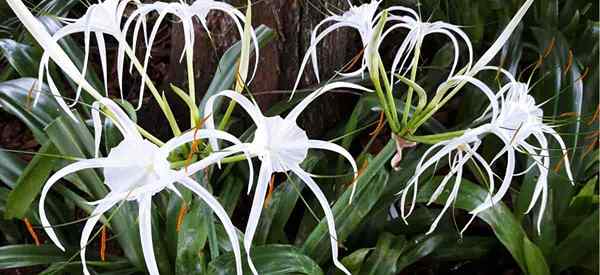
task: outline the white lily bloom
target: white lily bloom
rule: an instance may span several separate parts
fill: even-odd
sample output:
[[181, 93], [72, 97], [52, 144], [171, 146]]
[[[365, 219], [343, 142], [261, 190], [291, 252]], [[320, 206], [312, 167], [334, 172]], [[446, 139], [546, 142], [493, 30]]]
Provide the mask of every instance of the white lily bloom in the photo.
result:
[[[565, 145], [561, 137], [549, 126], [542, 122], [543, 112], [528, 93], [528, 84], [512, 82], [504, 86], [497, 94], [500, 104], [500, 109], [497, 115], [493, 115], [490, 123], [468, 130], [461, 136], [434, 145], [426, 151], [417, 166], [415, 173], [402, 193], [401, 202], [401, 216], [406, 221], [406, 217], [411, 214], [415, 206], [418, 182], [420, 175], [442, 158], [448, 156], [450, 160], [450, 171], [443, 179], [430, 198], [429, 203], [434, 202], [443, 191], [448, 181], [456, 174], [456, 179], [451, 192], [441, 212], [432, 224], [428, 233], [433, 232], [442, 216], [457, 197], [464, 163], [471, 160], [482, 166], [486, 174], [489, 187], [489, 194], [482, 204], [470, 211], [473, 216], [463, 229], [461, 233], [468, 227], [476, 215], [492, 207], [502, 199], [509, 189], [513, 176], [517, 176], [529, 171], [531, 167], [520, 173], [515, 173], [515, 152], [524, 152], [532, 157], [535, 161], [534, 166], [538, 167], [539, 175], [527, 213], [533, 208], [541, 195], [540, 212], [537, 222], [537, 230], [540, 231], [542, 215], [546, 205], [548, 193], [547, 179], [550, 162], [548, 143], [545, 134], [551, 135], [559, 144], [563, 153], [567, 174], [572, 183], [573, 179]], [[496, 136], [503, 142], [504, 148], [489, 162], [476, 152], [484, 137], [490, 134]], [[507, 164], [502, 182], [499, 188], [495, 191], [494, 174], [491, 168], [494, 162], [505, 154], [507, 155]], [[405, 212], [406, 199], [412, 187], [412, 200], [409, 210]], [[527, 141], [530, 137], [538, 141], [539, 147], [535, 147]], [[435, 154], [429, 157], [432, 152], [439, 149]]]
[[[243, 34], [244, 24], [248, 23], [245, 19], [245, 15], [234, 7], [227, 3], [210, 0], [202, 0], [188, 4], [183, 1], [170, 3], [157, 1], [152, 3], [143, 4], [130, 15], [123, 28], [124, 33], [128, 32], [133, 22], [135, 21], [133, 41], [135, 46], [136, 39], [139, 32], [140, 22], [144, 22], [146, 17], [153, 13], [157, 13], [158, 17], [155, 22], [149, 37], [146, 41], [147, 49], [144, 59], [143, 70], [146, 71], [151, 54], [152, 47], [160, 26], [167, 15], [173, 15], [181, 21], [183, 29], [184, 39], [184, 48], [181, 55], [181, 60], [185, 56], [189, 65], [193, 63], [193, 55], [195, 36], [194, 19], [198, 19], [206, 32], [210, 35], [206, 20], [210, 11], [219, 11], [223, 12], [231, 18], [237, 28], [240, 38]], [[257, 38], [254, 30], [252, 27], [250, 33], [255, 52], [255, 61], [254, 70], [249, 81], [253, 79], [258, 66], [259, 54], [259, 47]], [[121, 86], [124, 55], [124, 49], [119, 49], [118, 57], [119, 81]], [[140, 90], [140, 99], [143, 94], [145, 79], [142, 79]]]
[[[392, 65], [390, 78], [393, 84], [394, 74], [398, 72], [403, 75], [418, 61], [418, 56], [413, 56], [418, 54], [421, 47], [426, 36], [433, 34], [440, 34], [449, 38], [453, 45], [454, 49], [454, 60], [449, 74], [449, 78], [453, 76], [459, 61], [460, 49], [458, 40], [455, 33], [463, 40], [468, 50], [468, 62], [466, 66], [467, 70], [469, 70], [473, 61], [473, 50], [471, 42], [466, 33], [457, 26], [442, 21], [430, 22], [423, 22], [418, 14], [413, 10], [409, 8], [399, 6], [396, 6], [385, 9], [389, 12], [397, 11], [406, 13], [408, 15], [398, 15], [390, 13], [387, 20], [389, 22], [398, 22], [394, 24], [382, 34], [381, 40], [383, 40], [392, 32], [398, 29], [405, 29], [409, 30], [408, 34], [401, 44], [395, 55]], [[410, 60], [409, 64], [405, 63]]]
[[[139, 0], [108, 0], [90, 5], [84, 15], [77, 19], [61, 18], [67, 24], [55, 32], [52, 37], [55, 41], [59, 41], [65, 37], [78, 33], [84, 33], [84, 56], [82, 73], [85, 77], [87, 71], [90, 48], [90, 39], [91, 33], [95, 34], [97, 44], [99, 53], [104, 84], [105, 92], [108, 95], [108, 81], [107, 60], [106, 45], [104, 35], [108, 35], [114, 38], [118, 41], [120, 47], [127, 43], [124, 35], [121, 31], [121, 20], [127, 6], [131, 3], [139, 6]], [[44, 52], [40, 62], [38, 85], [42, 85], [44, 76], [46, 77], [50, 87], [56, 87], [48, 69], [50, 53]], [[74, 101], [69, 107], [74, 106], [80, 98], [81, 90], [81, 84], [78, 86]], [[56, 97], [57, 100], [64, 101], [61, 97]], [[36, 102], [40, 94], [37, 94], [35, 102]], [[121, 89], [121, 99], [123, 97]], [[58, 93], [58, 91], [53, 91], [53, 93]]]
[[[218, 97], [227, 97], [236, 102], [247, 112], [257, 127], [252, 143], [245, 148], [250, 152], [251, 156], [257, 156], [262, 162], [256, 185], [254, 197], [245, 233], [244, 244], [247, 254], [250, 260], [250, 251], [254, 235], [257, 228], [265, 197], [271, 175], [276, 172], [291, 172], [298, 176], [314, 194], [324, 211], [330, 236], [332, 256], [334, 264], [347, 275], [351, 273], [339, 262], [338, 257], [337, 237], [333, 213], [326, 197], [312, 178], [310, 174], [303, 170], [300, 165], [306, 157], [309, 149], [315, 149], [332, 151], [338, 153], [349, 161], [356, 176], [358, 168], [353, 158], [342, 146], [326, 141], [309, 139], [305, 131], [298, 126], [296, 121], [301, 112], [313, 101], [318, 97], [328, 91], [339, 88], [356, 89], [366, 91], [371, 91], [356, 84], [339, 82], [326, 85], [308, 96], [302, 101], [284, 118], [280, 116], [265, 117], [258, 106], [240, 94], [233, 91], [224, 91], [209, 98], [205, 108], [206, 113], [213, 113], [214, 100]], [[206, 121], [206, 127], [214, 130], [215, 124], [211, 115]], [[218, 144], [216, 140], [211, 138], [210, 143], [213, 149], [218, 149]], [[255, 267], [251, 264], [252, 273], [257, 274]], [[352, 195], [356, 187], [353, 185]], [[249, 193], [252, 186], [248, 186]]]
[[[65, 251], [48, 220], [44, 208], [44, 203], [47, 195], [52, 186], [62, 178], [72, 173], [86, 169], [103, 168], [104, 180], [110, 191], [103, 199], [92, 203], [96, 207], [87, 221], [83, 230], [80, 243], [81, 251], [80, 255], [84, 274], [90, 274], [86, 265], [85, 250], [94, 227], [104, 213], [121, 201], [136, 201], [139, 206], [139, 228], [142, 247], [147, 268], [150, 274], [158, 275], [159, 273], [154, 254], [151, 229], [151, 200], [153, 195], [165, 189], [170, 190], [180, 195], [173, 183], [178, 182], [193, 192], [205, 202], [212, 209], [223, 224], [229, 237], [236, 261], [237, 274], [242, 274], [241, 254], [235, 228], [226, 212], [215, 198], [203, 187], [189, 176], [229, 155], [241, 152], [247, 154], [238, 139], [231, 135], [222, 131], [205, 129], [185, 133], [169, 141], [160, 147], [142, 138], [137, 129], [136, 124], [129, 119], [122, 109], [109, 99], [104, 98], [94, 106], [104, 105], [115, 115], [114, 122], [124, 137], [123, 141], [109, 152], [107, 157], [99, 157], [78, 161], [63, 168], [51, 176], [45, 184], [42, 191], [39, 206], [40, 219], [49, 237], [60, 249]], [[222, 139], [235, 144], [221, 152], [215, 153], [204, 159], [189, 166], [187, 171], [177, 170], [172, 170], [167, 159], [171, 151], [182, 145], [197, 139]], [[96, 131], [96, 146], [98, 146], [100, 123], [98, 111], [95, 108], [93, 118]], [[252, 163], [248, 161], [249, 166], [252, 172]], [[250, 174], [249, 185], [253, 179]]]
[[[332, 15], [326, 18], [316, 25], [311, 34], [311, 41], [300, 67], [298, 76], [293, 89], [295, 91], [299, 85], [300, 79], [310, 58], [312, 63], [313, 71], [318, 82], [320, 82], [316, 45], [330, 33], [340, 28], [347, 27], [354, 29], [359, 33], [363, 46], [365, 49], [362, 59], [360, 68], [353, 72], [347, 73], [341, 73], [341, 75], [348, 76], [355, 76], [364, 72], [368, 65], [369, 52], [371, 47], [369, 43], [375, 30], [378, 19], [380, 15], [376, 14], [380, 1], [373, 0], [369, 3], [366, 3], [359, 6], [355, 6], [350, 3], [350, 9], [341, 15]], [[334, 23], [320, 32], [319, 30], [325, 23]]]

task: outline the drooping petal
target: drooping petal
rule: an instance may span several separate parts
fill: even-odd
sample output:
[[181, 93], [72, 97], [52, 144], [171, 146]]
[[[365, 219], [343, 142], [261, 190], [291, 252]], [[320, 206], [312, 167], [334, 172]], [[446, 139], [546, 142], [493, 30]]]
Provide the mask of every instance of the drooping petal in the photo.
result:
[[95, 158], [98, 158], [100, 153], [100, 147], [102, 131], [102, 123], [99, 112], [100, 104], [101, 103], [97, 101], [92, 104], [91, 112], [94, 131], [94, 154]]
[[313, 101], [320, 96], [329, 91], [336, 89], [342, 89], [340, 88], [360, 90], [368, 92], [372, 92], [372, 90], [366, 88], [356, 84], [345, 82], [334, 82], [326, 85], [313, 92], [310, 94], [294, 107], [286, 117], [285, 119], [288, 120], [296, 121], [298, 117], [305, 108]]
[[83, 270], [84, 275], [90, 275], [87, 265], [86, 260], [86, 249], [89, 242], [90, 237], [95, 226], [104, 213], [114, 206], [117, 202], [119, 201], [111, 198], [106, 200], [101, 203], [93, 210], [85, 224], [81, 234], [80, 245], [80, 257]]
[[[331, 151], [335, 152], [341, 155], [348, 160], [352, 167], [355, 178], [358, 174], [358, 169], [355, 161], [351, 154], [344, 148], [336, 144], [329, 142], [318, 140], [309, 140], [309, 148], [314, 149], [319, 149]], [[351, 202], [355, 192], [356, 188], [356, 184], [354, 181], [353, 184], [352, 191], [350, 197]]]
[[253, 274], [257, 275], [258, 273], [254, 265], [251, 260], [250, 252], [253, 240], [264, 204], [265, 197], [272, 171], [270, 169], [271, 165], [268, 159], [263, 159], [259, 173], [254, 196], [244, 235], [244, 244], [250, 268]]
[[[197, 195], [212, 209], [223, 224], [224, 227], [230, 240], [231, 246], [235, 257], [237, 274], [239, 275], [243, 274], [242, 271], [242, 260], [236, 229], [229, 218], [227, 213], [219, 203], [213, 196], [198, 183], [188, 177], [182, 176], [178, 181], [184, 185], [187, 188], [193, 191]], [[249, 263], [251, 263], [250, 257], [248, 257]]]
[[442, 210], [433, 222], [429, 229], [426, 233], [427, 235], [432, 233], [443, 216], [443, 215], [455, 200], [458, 194], [459, 189], [462, 178], [462, 174], [463, 170], [462, 168], [466, 162], [469, 158], [468, 156], [464, 157], [462, 156], [463, 152], [458, 152], [458, 162], [454, 171], [445, 176], [444, 180], [451, 178], [455, 170], [456, 172], [455, 182], [451, 191]]
[[154, 251], [152, 236], [152, 212], [151, 214], [152, 206], [152, 195], [146, 195], [142, 196], [138, 199], [139, 207], [139, 225], [140, 239], [142, 247], [142, 250], [148, 272], [152, 275], [160, 275], [156, 261]]
[[569, 179], [571, 182], [571, 184], [574, 184], [574, 179], [571, 168], [570, 162], [568, 158], [568, 152], [566, 148], [566, 146], [564, 142], [558, 133], [553, 129], [550, 127], [546, 126], [542, 128], [543, 131], [551, 135], [558, 143], [561, 149], [563, 155], [565, 168]]
[[72, 173], [86, 169], [106, 167], [115, 167], [123, 165], [123, 163], [117, 163], [105, 158], [98, 159], [82, 160], [69, 165], [61, 169], [51, 176], [46, 182], [41, 192], [39, 203], [39, 214], [41, 222], [48, 236], [58, 248], [64, 251], [65, 250], [54, 231], [49, 221], [48, 221], [44, 207], [46, 197], [51, 187], [62, 178]]
[[493, 196], [489, 196], [484, 202], [470, 212], [470, 214], [476, 215], [486, 210], [496, 204], [501, 200], [508, 190], [512, 181], [514, 171], [515, 167], [515, 153], [512, 147], [510, 140], [506, 139], [502, 134], [498, 134], [496, 129], [496, 131], [491, 131], [504, 142], [506, 150], [507, 158], [507, 163], [505, 175], [501, 184], [497, 192]]
[[301, 168], [297, 166], [291, 170], [307, 185], [307, 186], [313, 193], [315, 195], [325, 214], [325, 217], [329, 231], [330, 238], [331, 244], [332, 258], [335, 266], [339, 269], [346, 274], [351, 274], [348, 270], [338, 259], [338, 245], [336, 229], [334, 216], [331, 208], [327, 199], [319, 187], [309, 175]]
[[[245, 97], [238, 93], [230, 90], [226, 90], [212, 96], [207, 100], [205, 107], [205, 116], [207, 116], [205, 126], [208, 129], [215, 129], [214, 114], [213, 115], [214, 101], [219, 97], [227, 97], [236, 102], [246, 111], [257, 126], [261, 124], [264, 116], [258, 107]], [[218, 150], [218, 144], [215, 138], [210, 138], [209, 140], [213, 150]]]
[[[301, 63], [298, 76], [294, 85], [291, 96], [292, 97], [297, 89], [300, 82], [301, 77], [310, 58], [312, 61], [313, 71], [318, 82], [320, 82], [320, 78], [319, 73], [317, 55], [317, 46], [320, 41], [326, 36], [337, 29], [344, 27], [353, 27], [353, 25], [348, 23], [342, 22], [338, 22], [328, 27], [317, 36], [312, 39], [308, 49]], [[313, 34], [314, 37], [314, 31]]]
[[[101, 98], [101, 96], [85, 79], [73, 62], [58, 44], [50, 35], [42, 24], [34, 17], [21, 0], [8, 0], [6, 1], [16, 15], [33, 37], [55, 63], [59, 65], [64, 72], [76, 83], [78, 83], [89, 93], [95, 98]], [[65, 108], [66, 113], [71, 113], [69, 109]]]

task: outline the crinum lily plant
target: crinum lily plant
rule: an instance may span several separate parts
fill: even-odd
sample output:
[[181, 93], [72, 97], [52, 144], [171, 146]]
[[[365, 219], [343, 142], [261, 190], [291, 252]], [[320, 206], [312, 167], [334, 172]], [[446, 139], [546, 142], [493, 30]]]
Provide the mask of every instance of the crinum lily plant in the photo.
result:
[[[76, 123], [83, 123], [71, 108], [76, 108], [83, 90], [93, 98], [90, 114], [94, 135], [95, 156], [78, 160], [61, 168], [48, 178], [41, 191], [39, 210], [40, 221], [51, 241], [61, 249], [65, 249], [46, 212], [46, 202], [53, 187], [67, 176], [88, 169], [99, 169], [108, 190], [102, 197], [88, 203], [93, 207], [81, 233], [79, 246], [83, 274], [92, 274], [85, 254], [97, 223], [124, 203], [137, 205], [137, 225], [145, 267], [150, 274], [159, 274], [159, 263], [153, 240], [153, 209], [165, 191], [183, 199], [182, 190], [195, 194], [222, 222], [237, 275], [244, 273], [244, 261], [253, 275], [262, 271], [252, 249], [263, 214], [270, 182], [276, 174], [295, 175], [314, 196], [323, 213], [322, 223], [326, 224], [329, 251], [334, 266], [345, 274], [351, 274], [351, 269], [343, 264], [338, 247], [342, 245], [329, 195], [315, 180], [316, 176], [302, 167], [311, 149], [333, 152], [350, 164], [352, 180], [341, 192], [347, 192], [349, 200], [336, 202], [351, 207], [358, 188], [378, 183], [362, 176], [349, 148], [324, 140], [309, 138], [305, 129], [299, 126], [299, 116], [313, 101], [334, 90], [351, 90], [376, 96], [381, 113], [378, 131], [388, 122], [394, 151], [383, 161], [397, 171], [405, 169], [401, 166], [403, 149], [421, 144], [432, 145], [422, 155], [391, 208], [398, 206], [403, 222], [415, 211], [420, 183], [427, 172], [447, 158], [449, 168], [429, 198], [428, 204], [437, 202], [445, 191], [450, 190], [441, 211], [433, 221], [426, 234], [434, 232], [446, 212], [457, 201], [466, 165], [469, 161], [482, 169], [489, 194], [483, 202], [469, 211], [472, 216], [462, 230], [461, 235], [477, 216], [500, 203], [511, 187], [514, 178], [536, 168], [538, 175], [527, 212], [539, 205], [536, 227], [539, 234], [549, 194], [548, 182], [551, 151], [548, 135], [559, 144], [568, 180], [574, 181], [564, 140], [545, 119], [541, 107], [529, 93], [530, 84], [519, 82], [510, 72], [491, 64], [534, 1], [526, 0], [493, 44], [475, 61], [475, 49], [462, 27], [445, 22], [424, 20], [419, 12], [404, 6], [380, 7], [381, 0], [357, 5], [350, 3], [347, 11], [327, 16], [314, 27], [291, 94], [296, 92], [305, 69], [310, 61], [317, 81], [321, 80], [316, 46], [328, 35], [344, 27], [358, 32], [363, 50], [356, 69], [348, 73], [345, 67], [335, 75], [345, 78], [331, 80], [310, 92], [284, 115], [266, 116], [254, 98], [242, 95], [259, 69], [259, 40], [251, 23], [251, 4], [247, 5], [245, 14], [228, 3], [210, 0], [169, 2], [128, 0], [106, 0], [90, 5], [82, 16], [74, 19], [58, 18], [66, 24], [51, 35], [20, 0], [6, 0], [10, 7], [44, 50], [40, 63], [37, 90], [41, 91], [45, 84], [63, 112]], [[231, 20], [241, 39], [240, 57], [235, 69], [236, 82], [233, 90], [226, 89], [208, 94], [200, 107], [196, 102], [196, 72], [194, 68], [195, 30], [198, 22], [211, 38], [207, 16], [212, 11], [222, 12]], [[162, 23], [171, 18], [182, 25], [184, 46], [178, 62], [185, 62], [187, 71], [187, 93], [175, 86], [174, 91], [188, 105], [192, 129], [181, 130], [166, 99], [148, 75], [152, 49]], [[417, 135], [419, 129], [467, 85], [471, 85], [489, 101], [483, 115], [467, 129], [432, 135]], [[212, 188], [217, 182], [209, 183], [212, 173], [231, 171], [221, 166], [238, 162], [248, 166], [248, 194], [254, 192], [243, 236]], [[123, 86], [127, 64], [141, 76], [138, 104], [132, 113], [141, 108], [145, 89], [149, 90], [163, 113], [174, 135], [165, 143], [141, 127], [125, 112]], [[432, 35], [440, 35], [449, 40], [453, 55], [442, 81], [429, 94], [419, 83], [419, 66], [423, 46]], [[121, 100], [109, 99], [109, 63], [105, 36], [117, 41], [115, 68]], [[99, 52], [104, 92], [87, 81], [92, 32]], [[84, 55], [82, 64], [78, 67], [58, 43], [64, 38], [79, 33], [83, 33]], [[237, 103], [253, 121], [250, 138], [234, 134], [229, 119]], [[76, 84], [73, 103], [68, 105], [51, 72], [50, 62], [55, 63], [66, 76]], [[102, 155], [103, 119], [113, 123], [123, 137], [119, 143]], [[483, 142], [492, 136], [501, 141], [502, 147], [490, 161], [481, 152]], [[385, 63], [379, 52], [383, 42], [395, 45], [393, 58]], [[535, 162], [522, 172], [516, 172], [519, 153], [530, 156]], [[486, 72], [497, 72], [499, 87], [496, 92], [480, 76]], [[222, 117], [219, 106], [224, 97], [230, 100], [229, 106]], [[201, 171], [211, 174], [202, 185], [196, 178]], [[174, 159], [177, 151], [189, 152], [187, 160]], [[211, 256], [217, 257], [221, 246], [211, 243]], [[138, 40], [144, 44], [143, 59], [138, 59]], [[396, 32], [405, 31], [403, 40], [396, 41]], [[251, 49], [254, 49], [254, 64], [250, 69]], [[259, 161], [261, 166], [255, 174], [253, 163]], [[507, 166], [498, 167], [502, 158]], [[363, 153], [356, 159], [365, 160]]]

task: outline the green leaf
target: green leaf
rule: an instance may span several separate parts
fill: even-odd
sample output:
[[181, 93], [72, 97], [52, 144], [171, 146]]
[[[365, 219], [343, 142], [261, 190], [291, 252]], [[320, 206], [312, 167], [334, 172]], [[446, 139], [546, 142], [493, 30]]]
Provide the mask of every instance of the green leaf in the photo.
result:
[[186, 215], [179, 232], [177, 240], [176, 274], [201, 274], [206, 271], [206, 256], [203, 251], [208, 237], [208, 223], [212, 221], [212, 215], [206, 215], [206, 211], [203, 210], [208, 207], [205, 203], [197, 199], [192, 202], [191, 207]]
[[44, 127], [60, 114], [58, 110], [58, 105], [51, 97], [47, 96], [47, 89], [43, 89], [36, 107], [31, 106], [36, 95], [33, 91], [36, 85], [36, 80], [32, 78], [21, 78], [0, 83], [0, 106], [6, 111], [16, 116], [32, 131], [38, 142], [42, 143], [47, 139], [43, 130]]
[[4, 151], [0, 147], [0, 181], [10, 187], [14, 187], [19, 177], [25, 168], [26, 166], [26, 162], [18, 157], [16, 154]]
[[[357, 185], [356, 192], [352, 202], [350, 204], [350, 195], [352, 191], [350, 187], [339, 197], [332, 208], [335, 220], [339, 243], [343, 243], [350, 234], [356, 229], [379, 199], [385, 189], [389, 175], [383, 167], [395, 152], [395, 148], [394, 141], [390, 141], [376, 157], [370, 162], [367, 167], [354, 183]], [[329, 259], [331, 255], [328, 229], [325, 219], [322, 219], [310, 234], [303, 242], [302, 248], [304, 252], [320, 263]]]
[[23, 218], [29, 210], [33, 202], [41, 190], [42, 186], [46, 181], [55, 165], [55, 157], [49, 156], [47, 154], [56, 154], [57, 151], [53, 143], [48, 141], [42, 146], [38, 152], [39, 154], [34, 157], [25, 169], [17, 181], [16, 185], [9, 195], [6, 208], [5, 218], [9, 219], [14, 218]]
[[44, 245], [40, 246], [30, 245], [12, 245], [0, 247], [0, 269], [16, 268], [21, 267], [26, 267], [40, 265], [53, 264], [51, 263], [66, 261], [67, 259], [63, 252], [61, 251], [53, 245]]
[[499, 245], [498, 241], [493, 237], [465, 236], [461, 239], [448, 239], [447, 242], [438, 247], [430, 256], [436, 261], [448, 262], [453, 261], [473, 260], [480, 259], [491, 252], [495, 246]]
[[523, 238], [523, 244], [524, 256], [527, 267], [527, 274], [536, 275], [549, 275], [550, 271], [546, 263], [544, 256], [539, 248], [526, 237]]
[[[368, 255], [374, 248], [362, 248], [356, 250], [349, 255], [345, 257], [341, 260], [341, 263], [353, 274], [358, 274], [363, 264]], [[341, 270], [336, 270], [337, 275], [338, 274], [343, 274]]]
[[397, 266], [397, 270], [400, 271], [424, 257], [432, 253], [439, 247], [449, 240], [451, 236], [447, 234], [432, 234], [430, 235], [422, 235], [415, 238], [409, 241], [410, 245], [407, 246], [401, 256], [398, 260]]
[[[478, 217], [490, 225], [499, 241], [506, 247], [522, 270], [527, 273], [527, 266], [524, 253], [523, 240], [528, 237], [520, 224], [510, 210], [502, 203], [498, 203], [493, 207], [479, 214]], [[459, 194], [454, 205], [455, 207], [469, 211], [475, 208], [484, 202], [489, 193], [484, 188], [465, 179], [463, 179], [461, 183]], [[442, 178], [436, 177], [435, 179], [423, 185], [417, 196], [417, 200], [424, 203], [428, 201]], [[449, 194], [449, 190], [445, 189], [435, 203], [444, 204]]]
[[388, 233], [382, 233], [374, 250], [366, 260], [361, 269], [361, 275], [374, 275], [395, 274], [399, 271], [396, 264], [398, 259], [402, 253], [403, 249], [406, 244], [406, 239], [403, 235], [397, 237]]
[[560, 242], [555, 250], [556, 254], [554, 256], [553, 271], [559, 272], [563, 271], [569, 267], [574, 265], [589, 255], [598, 254], [598, 247], [600, 231], [599, 220], [599, 210], [596, 210], [591, 214], [571, 232], [567, 236], [565, 239]]
[[[253, 247], [251, 256], [259, 274], [264, 275], [291, 274], [323, 275], [323, 272], [317, 263], [309, 257], [301, 253], [299, 249], [293, 246], [287, 245], [268, 245]], [[212, 261], [209, 265], [209, 269], [208, 274], [213, 275], [220, 274], [224, 275], [235, 274], [235, 266], [233, 253], [227, 253]], [[244, 263], [244, 274], [250, 274], [250, 268]]]
[[35, 48], [29, 45], [23, 44], [13, 40], [9, 39], [0, 39], [0, 49], [3, 55], [10, 64], [17, 72], [21, 77], [37, 77], [38, 75], [39, 60], [41, 59], [42, 53], [39, 48]]

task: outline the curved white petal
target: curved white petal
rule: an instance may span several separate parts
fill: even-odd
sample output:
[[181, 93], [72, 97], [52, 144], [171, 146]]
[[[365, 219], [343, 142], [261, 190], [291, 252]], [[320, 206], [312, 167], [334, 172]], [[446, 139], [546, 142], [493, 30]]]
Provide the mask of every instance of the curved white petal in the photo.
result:
[[[258, 107], [245, 97], [238, 93], [230, 90], [226, 90], [212, 96], [208, 99], [205, 106], [205, 110], [204, 114], [207, 116], [205, 124], [205, 128], [210, 129], [215, 129], [214, 115], [213, 112], [214, 102], [216, 98], [221, 97], [227, 97], [236, 102], [246, 111], [258, 127], [262, 122], [264, 116]], [[219, 148], [216, 139], [210, 137], [209, 141], [213, 150], [218, 150]]]
[[119, 200], [110, 199], [105, 201], [100, 204], [93, 210], [85, 224], [81, 234], [80, 245], [80, 257], [83, 269], [83, 273], [86, 275], [90, 275], [86, 262], [86, 250], [90, 237], [95, 226], [104, 213], [114, 206]]
[[515, 153], [509, 140], [502, 135], [497, 133], [497, 131], [491, 131], [498, 136], [504, 142], [506, 150], [507, 156], [507, 165], [505, 175], [503, 179], [502, 183], [499, 188], [495, 195], [489, 197], [480, 205], [471, 211], [470, 210], [470, 214], [476, 215], [486, 210], [491, 207], [495, 204], [499, 202], [509, 189], [512, 179], [515, 167]]
[[[457, 171], [455, 179], [455, 182], [451, 191], [442, 210], [433, 222], [429, 229], [426, 233], [427, 235], [432, 233], [443, 216], [443, 215], [455, 200], [458, 194], [459, 189], [462, 178], [462, 174], [463, 170], [462, 168], [464, 164], [470, 157], [463, 157], [462, 152], [458, 152], [459, 157], [458, 158]], [[449, 173], [444, 179], [449, 178], [455, 173]]]
[[307, 186], [313, 193], [315, 195], [325, 214], [325, 217], [329, 231], [331, 244], [332, 258], [335, 266], [346, 274], [351, 274], [346, 268], [338, 259], [338, 249], [337, 236], [334, 216], [331, 208], [327, 199], [323, 193], [318, 186], [310, 176], [301, 168], [297, 166], [292, 169], [292, 170]]
[[[100, 98], [101, 96], [85, 79], [73, 62], [46, 30], [46, 28], [34, 17], [21, 0], [8, 0], [6, 1], [16, 15], [33, 37], [55, 63], [59, 65], [66, 74], [77, 83], [78, 83], [95, 98]], [[68, 108], [64, 109], [68, 111]]]
[[42, 189], [39, 202], [39, 212], [40, 220], [48, 236], [58, 248], [64, 251], [65, 250], [55, 233], [49, 221], [48, 221], [44, 207], [46, 197], [51, 187], [62, 178], [72, 173], [85, 169], [124, 165], [124, 164], [111, 161], [105, 158], [101, 158], [99, 159], [94, 159], [78, 161], [59, 170], [48, 179]]
[[514, 30], [518, 25], [533, 2], [533, 0], [527, 0], [516, 13], [497, 39], [480, 58], [475, 64], [472, 68], [471, 72], [475, 73], [479, 71], [480, 68], [487, 65], [501, 49], [508, 40], [510, 36]]
[[[186, 187], [191, 190], [203, 200], [215, 213], [222, 223], [230, 240], [231, 246], [235, 257], [237, 274], [239, 275], [243, 274], [242, 271], [242, 260], [236, 229], [229, 218], [227, 213], [216, 199], [206, 190], [198, 183], [193, 180], [189, 178], [184, 176], [177, 180]], [[251, 263], [250, 257], [248, 257], [249, 263]]]
[[[341, 155], [348, 160], [352, 167], [354, 175], [354, 178], [356, 178], [358, 174], [358, 169], [355, 161], [351, 154], [344, 148], [334, 143], [318, 140], [309, 140], [309, 149], [319, 149], [331, 151], [335, 152]], [[350, 197], [350, 202], [351, 202], [356, 190], [356, 182], [353, 183], [352, 191]]]
[[294, 107], [286, 117], [285, 119], [288, 120], [296, 121], [301, 112], [313, 101], [320, 96], [329, 91], [342, 88], [350, 89], [363, 90], [361, 91], [371, 92], [372, 90], [366, 88], [356, 84], [345, 82], [334, 82], [326, 85], [313, 92], [310, 94]]
[[253, 200], [244, 235], [244, 245], [247, 255], [248, 262], [253, 274], [257, 275], [258, 273], [256, 269], [251, 260], [250, 252], [255, 232], [257, 228], [262, 210], [264, 206], [264, 202], [267, 189], [270, 179], [272, 172], [270, 169], [270, 161], [267, 159], [263, 159], [257, 181], [255, 190], [255, 194]]
[[160, 275], [156, 261], [154, 251], [152, 236], [152, 212], [151, 214], [152, 206], [152, 195], [145, 195], [138, 198], [139, 208], [139, 225], [140, 239], [142, 247], [142, 250], [148, 272], [152, 275]]
[[567, 175], [568, 175], [569, 179], [571, 182], [571, 184], [574, 184], [574, 179], [571, 168], [570, 162], [568, 158], [568, 152], [566, 148], [566, 146], [564, 142], [558, 133], [553, 129], [550, 127], [546, 126], [542, 128], [543, 131], [551, 135], [558, 143], [561, 149], [564, 159], [564, 163]]

